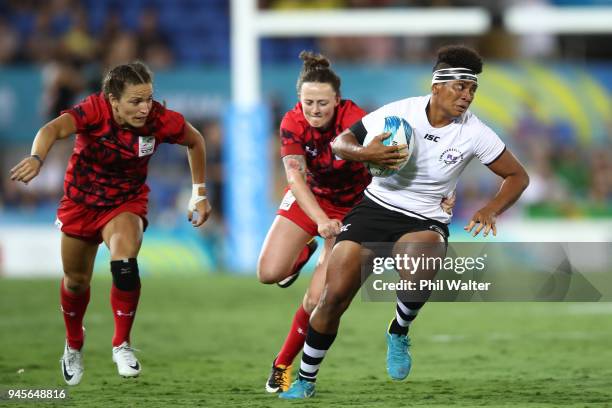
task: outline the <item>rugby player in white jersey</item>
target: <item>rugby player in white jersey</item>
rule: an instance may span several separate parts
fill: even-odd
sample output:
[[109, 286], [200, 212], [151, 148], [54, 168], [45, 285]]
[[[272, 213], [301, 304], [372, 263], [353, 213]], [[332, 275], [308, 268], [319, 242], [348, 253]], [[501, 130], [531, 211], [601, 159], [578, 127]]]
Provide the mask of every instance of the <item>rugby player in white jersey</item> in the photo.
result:
[[[470, 161], [475, 157], [503, 180], [498, 192], [486, 205], [477, 211], [464, 229], [475, 236], [482, 232], [486, 236], [491, 232], [496, 235], [496, 217], [516, 202], [530, 181], [524, 168], [495, 133], [468, 110], [474, 98], [478, 85], [477, 75], [482, 72], [482, 60], [476, 51], [464, 46], [441, 47], [434, 67], [430, 95], [409, 98], [390, 103], [367, 115], [335, 139], [332, 146], [334, 153], [344, 160], [364, 161], [362, 143], [368, 133], [379, 133], [386, 116], [400, 116], [414, 128], [409, 148], [413, 151], [409, 161], [398, 173], [386, 178], [375, 177], [366, 190], [364, 200], [350, 211], [343, 221], [344, 225], [331, 254], [325, 289], [318, 305], [311, 315], [298, 378], [280, 397], [288, 399], [308, 398], [314, 395], [316, 377], [323, 358], [335, 339], [342, 315], [361, 286], [361, 251], [363, 242], [400, 243], [408, 255], [419, 256], [423, 252], [428, 256], [444, 258], [451, 215], [440, 209], [440, 200], [454, 190], [460, 175]], [[409, 347], [408, 328], [425, 301], [405, 301], [398, 297], [395, 317], [387, 330], [387, 372], [393, 380], [402, 380], [408, 376], [411, 366]], [[435, 270], [418, 270], [420, 276], [433, 277]]]

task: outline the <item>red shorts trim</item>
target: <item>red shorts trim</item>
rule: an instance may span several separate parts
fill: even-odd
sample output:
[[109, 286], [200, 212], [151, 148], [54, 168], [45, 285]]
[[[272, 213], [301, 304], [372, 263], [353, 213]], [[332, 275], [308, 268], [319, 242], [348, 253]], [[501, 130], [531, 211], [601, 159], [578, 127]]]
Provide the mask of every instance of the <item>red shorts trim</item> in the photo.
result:
[[148, 200], [148, 195], [144, 193], [131, 200], [124, 203], [118, 206], [99, 209], [98, 208], [90, 207], [77, 203], [65, 196], [61, 200], [57, 212], [57, 219], [56, 224], [61, 231], [70, 236], [99, 244], [103, 241], [101, 232], [104, 226], [111, 220], [119, 214], [125, 212], [133, 213], [141, 217], [143, 221], [145, 231], [148, 224], [147, 216]]
[[[311, 236], [319, 236], [317, 225], [302, 209], [297, 202], [290, 189], [286, 188], [285, 194], [277, 212], [277, 214], [290, 220], [301, 228]], [[342, 221], [345, 215], [349, 212], [351, 208], [345, 207], [339, 207], [322, 198], [315, 196], [318, 203], [321, 208], [330, 219], [337, 219]]]

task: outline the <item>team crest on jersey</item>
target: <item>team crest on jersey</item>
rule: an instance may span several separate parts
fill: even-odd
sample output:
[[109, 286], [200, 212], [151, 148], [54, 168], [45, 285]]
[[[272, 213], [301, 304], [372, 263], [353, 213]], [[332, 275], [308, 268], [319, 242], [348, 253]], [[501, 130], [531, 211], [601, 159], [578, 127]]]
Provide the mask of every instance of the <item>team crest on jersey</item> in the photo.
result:
[[439, 161], [445, 162], [444, 163], [444, 164], [449, 165], [460, 163], [463, 161], [463, 153], [457, 149], [453, 148], [450, 148], [446, 150], [440, 155]]
[[138, 156], [141, 157], [153, 154], [155, 146], [155, 137], [151, 136], [140, 136], [139, 141]]
[[316, 148], [312, 148], [308, 146], [305, 146], [305, 151], [310, 155], [314, 157], [315, 156], [318, 154], [318, 150]]

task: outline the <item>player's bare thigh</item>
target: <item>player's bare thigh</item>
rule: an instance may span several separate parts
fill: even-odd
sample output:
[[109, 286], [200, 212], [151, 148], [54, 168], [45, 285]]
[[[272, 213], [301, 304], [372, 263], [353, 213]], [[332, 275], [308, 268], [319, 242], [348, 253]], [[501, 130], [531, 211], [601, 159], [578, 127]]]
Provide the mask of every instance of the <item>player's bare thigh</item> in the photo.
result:
[[308, 313], [312, 313], [312, 312], [318, 303], [325, 284], [328, 264], [333, 247], [335, 243], [335, 236], [334, 238], [325, 239], [324, 245], [322, 249], [315, 268], [311, 281], [303, 300], [303, 307]]
[[314, 329], [323, 333], [335, 333], [339, 327], [340, 318], [351, 302], [361, 285], [361, 245], [352, 241], [341, 241], [335, 245], [330, 256], [330, 259], [327, 270], [325, 286], [319, 302], [313, 313], [310, 321]]
[[76, 293], [80, 293], [84, 291], [89, 287], [93, 271], [94, 263], [99, 244], [66, 235], [62, 232], [61, 241], [61, 253], [64, 275], [64, 285], [66, 289]]
[[119, 260], [123, 259], [136, 258], [142, 243], [144, 224], [142, 218], [134, 213], [126, 212], [122, 212], [109, 221], [102, 229], [102, 237], [110, 252], [111, 260]]
[[300, 253], [307, 243], [312, 237], [296, 224], [284, 217], [277, 215], [269, 230], [264, 242], [258, 261], [257, 275], [260, 282], [268, 284], [273, 283], [277, 283], [290, 275], [293, 267]]
[[[410, 257], [421, 258], [425, 259], [432, 258], [444, 258], [446, 254], [446, 247], [444, 239], [440, 234], [434, 231], [427, 230], [423, 231], [413, 232], [404, 234], [395, 244], [393, 250], [393, 256], [398, 255], [402, 257], [407, 254]], [[437, 270], [432, 268], [423, 267], [416, 271], [402, 270], [398, 271], [402, 279], [408, 280], [431, 279], [435, 277]], [[428, 264], [433, 265], [434, 261]]]

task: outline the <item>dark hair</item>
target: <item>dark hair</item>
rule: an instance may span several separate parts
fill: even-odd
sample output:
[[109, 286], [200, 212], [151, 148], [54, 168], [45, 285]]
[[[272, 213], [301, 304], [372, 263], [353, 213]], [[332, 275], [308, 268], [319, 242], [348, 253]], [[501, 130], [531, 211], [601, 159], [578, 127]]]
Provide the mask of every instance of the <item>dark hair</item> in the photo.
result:
[[480, 74], [482, 71], [483, 62], [481, 56], [473, 49], [463, 45], [451, 45], [442, 47], [438, 50], [437, 61], [433, 68], [433, 71], [446, 68], [455, 68], [459, 67], [463, 68], [467, 68], [475, 72], [473, 74]]
[[316, 54], [310, 51], [303, 51], [299, 54], [299, 58], [303, 60], [303, 66], [297, 81], [297, 85], [296, 85], [298, 96], [300, 93], [302, 84], [305, 82], [311, 82], [326, 83], [330, 84], [338, 96], [340, 96], [340, 88], [341, 82], [340, 78], [330, 67], [330, 62], [327, 58], [320, 54]]
[[119, 65], [112, 68], [106, 75], [102, 83], [102, 90], [105, 96], [108, 98], [110, 94], [119, 99], [123, 93], [126, 85], [135, 85], [152, 83], [153, 75], [149, 68], [143, 63], [139, 61], [136, 61], [131, 63]]

